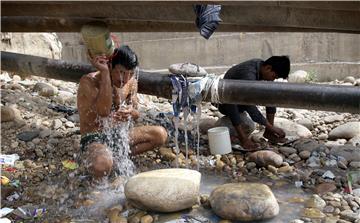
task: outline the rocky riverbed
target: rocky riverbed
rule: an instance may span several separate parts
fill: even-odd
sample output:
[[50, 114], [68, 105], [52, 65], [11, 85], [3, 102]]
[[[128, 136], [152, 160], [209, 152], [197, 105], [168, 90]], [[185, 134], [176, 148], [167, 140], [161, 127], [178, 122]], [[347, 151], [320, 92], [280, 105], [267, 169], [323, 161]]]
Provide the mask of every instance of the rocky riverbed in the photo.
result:
[[[286, 202], [300, 204], [301, 210], [290, 218], [288, 222], [360, 222], [360, 114], [353, 114], [281, 108], [278, 109], [276, 124], [285, 129], [289, 139], [288, 143], [273, 145], [268, 143], [262, 136], [263, 129], [257, 125], [251, 137], [264, 146], [266, 154], [243, 152], [237, 143], [233, 141], [233, 153], [225, 155], [211, 155], [208, 148], [206, 130], [217, 124], [222, 116], [210, 103], [203, 103], [200, 125], [200, 158], [196, 157], [196, 144], [195, 125], [191, 124], [192, 134], [189, 138], [190, 143], [189, 160], [185, 160], [184, 125], [180, 123], [180, 132], [179, 139], [181, 152], [177, 161], [174, 149], [174, 128], [171, 121], [172, 107], [169, 100], [140, 94], [140, 110], [142, 114], [136, 125], [153, 124], [164, 126], [169, 132], [169, 141], [166, 146], [131, 158], [135, 165], [138, 173], [150, 170], [175, 167], [177, 162], [181, 168], [188, 167], [196, 170], [199, 163], [202, 178], [206, 178], [207, 174], [214, 174], [227, 180], [218, 184], [231, 183], [262, 182], [267, 179], [261, 188], [265, 191], [275, 190], [283, 181], [309, 195], [305, 197], [289, 196]], [[114, 176], [99, 184], [93, 183], [81, 164], [82, 155], [80, 149], [79, 119], [76, 109], [76, 96], [77, 84], [73, 83], [34, 77], [22, 79], [18, 76], [2, 72], [0, 76], [1, 82], [1, 154], [15, 155], [11, 158], [18, 158], [13, 165], [2, 165], [1, 207], [15, 209], [5, 217], [14, 220], [31, 219], [36, 222], [157, 222], [162, 215], [151, 211], [140, 211], [125, 199], [123, 185], [126, 179]], [[193, 204], [193, 210], [200, 208], [208, 209], [212, 206], [224, 221], [232, 218], [231, 210], [218, 204], [229, 194], [221, 194], [219, 188], [215, 197], [209, 199], [210, 191], [199, 190], [201, 194], [198, 204]], [[276, 200], [270, 194], [267, 203], [272, 212], [265, 212], [272, 217], [277, 215]], [[360, 81], [353, 78], [347, 78], [342, 81], [335, 81], [329, 84], [350, 85], [358, 85]], [[257, 210], [246, 212], [256, 214], [259, 207], [258, 201], [249, 196], [241, 200], [249, 199], [250, 207], [257, 207]], [[237, 193], [244, 188], [230, 185], [228, 192], [232, 190]], [[285, 213], [280, 201], [279, 216]], [[206, 216], [199, 219], [192, 222], [206, 222]]]

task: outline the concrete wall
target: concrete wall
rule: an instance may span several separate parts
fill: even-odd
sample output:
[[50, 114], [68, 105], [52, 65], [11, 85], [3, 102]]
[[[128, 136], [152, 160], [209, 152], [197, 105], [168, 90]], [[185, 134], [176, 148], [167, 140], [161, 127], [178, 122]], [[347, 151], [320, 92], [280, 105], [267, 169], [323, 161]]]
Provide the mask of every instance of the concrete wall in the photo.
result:
[[[308, 71], [317, 73], [319, 80], [323, 81], [327, 80], [340, 79], [349, 75], [353, 76], [360, 77], [360, 35], [354, 34], [322, 33], [216, 33], [207, 41], [197, 33], [115, 33], [120, 40], [121, 44], [128, 44], [139, 55], [141, 68], [153, 70], [166, 69], [170, 64], [184, 62], [193, 62], [205, 67], [221, 66], [226, 68], [232, 65], [251, 58], [261, 58], [265, 59], [273, 55], [289, 55], [293, 65], [292, 70], [301, 69]], [[79, 34], [69, 33], [58, 33], [60, 40], [63, 44], [63, 49], [62, 53], [63, 59], [68, 60], [86, 61], [85, 48]]]

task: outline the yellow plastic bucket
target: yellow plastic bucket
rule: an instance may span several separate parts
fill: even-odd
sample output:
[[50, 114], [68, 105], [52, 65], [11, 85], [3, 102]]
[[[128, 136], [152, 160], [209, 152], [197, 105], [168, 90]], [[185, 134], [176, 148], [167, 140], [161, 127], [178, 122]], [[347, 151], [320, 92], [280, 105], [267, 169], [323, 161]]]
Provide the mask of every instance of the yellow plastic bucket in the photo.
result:
[[114, 50], [114, 43], [110, 36], [110, 32], [106, 24], [102, 22], [93, 22], [88, 24], [87, 24], [82, 27], [81, 32], [84, 42], [91, 56], [103, 55], [104, 54], [108, 57], [109, 57], [113, 54]]

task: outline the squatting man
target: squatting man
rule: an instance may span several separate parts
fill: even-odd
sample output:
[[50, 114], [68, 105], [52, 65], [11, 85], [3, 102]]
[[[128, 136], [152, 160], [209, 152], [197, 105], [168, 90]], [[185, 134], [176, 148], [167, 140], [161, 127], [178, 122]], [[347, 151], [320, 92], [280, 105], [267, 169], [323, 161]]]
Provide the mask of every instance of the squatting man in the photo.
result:
[[[230, 119], [236, 131], [238, 137], [243, 148], [250, 151], [259, 149], [260, 145], [251, 141], [248, 137], [245, 130], [243, 128], [240, 113], [247, 112], [250, 116], [252, 120], [265, 127], [264, 137], [273, 143], [282, 142], [285, 140], [285, 132], [280, 128], [274, 126], [274, 119], [276, 111], [276, 107], [266, 107], [266, 119], [260, 112], [255, 105], [220, 104], [214, 106], [218, 106], [219, 111]], [[224, 76], [224, 79], [246, 80], [259, 81], [273, 81], [278, 78], [287, 79], [290, 69], [290, 59], [286, 56], [273, 56], [264, 61], [260, 59], [252, 59], [234, 66], [227, 71]]]
[[[114, 122], [123, 122], [129, 119], [135, 120], [139, 117], [137, 94], [137, 81], [134, 74], [138, 64], [138, 59], [135, 53], [127, 46], [122, 46], [114, 51], [111, 61], [104, 56], [98, 56], [90, 57], [91, 63], [98, 71], [82, 76], [78, 89], [77, 104], [80, 118], [81, 146], [86, 155], [86, 161], [88, 170], [93, 177], [97, 179], [101, 178], [107, 175], [111, 172], [113, 164], [113, 159], [101, 120], [101, 118], [107, 118]], [[129, 129], [129, 134], [131, 154], [135, 155], [153, 149], [164, 144], [167, 139], [167, 132], [162, 126], [142, 126]]]

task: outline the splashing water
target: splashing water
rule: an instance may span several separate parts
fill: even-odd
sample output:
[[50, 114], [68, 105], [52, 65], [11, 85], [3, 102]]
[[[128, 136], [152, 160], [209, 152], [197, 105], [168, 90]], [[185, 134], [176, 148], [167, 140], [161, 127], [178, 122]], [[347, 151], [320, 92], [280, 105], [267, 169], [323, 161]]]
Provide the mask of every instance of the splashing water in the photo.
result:
[[184, 111], [184, 120], [185, 136], [185, 151], [186, 155], [185, 156], [186, 168], [189, 168], [188, 161], [188, 141], [187, 126], [187, 121], [189, 114], [189, 110], [187, 107]]
[[129, 177], [133, 175], [135, 171], [135, 166], [129, 156], [131, 152], [130, 147], [130, 142], [129, 133], [131, 126], [132, 128], [132, 123], [130, 119], [126, 122], [116, 123], [115, 125], [111, 125], [111, 120], [105, 119], [103, 122], [103, 132], [106, 136], [107, 145], [112, 154], [114, 166], [113, 169], [116, 175]]
[[179, 166], [178, 160], [179, 158], [179, 145], [178, 140], [179, 132], [178, 127], [179, 129], [179, 117], [174, 117], [173, 119], [175, 130], [175, 140], [174, 138], [175, 144], [176, 160], [176, 168], [180, 167]]
[[199, 172], [200, 167], [199, 160], [199, 156], [200, 140], [200, 133], [199, 126], [201, 115], [201, 106], [200, 102], [197, 106], [197, 109], [195, 115], [195, 121], [197, 137], [196, 153], [197, 165], [197, 169]]

